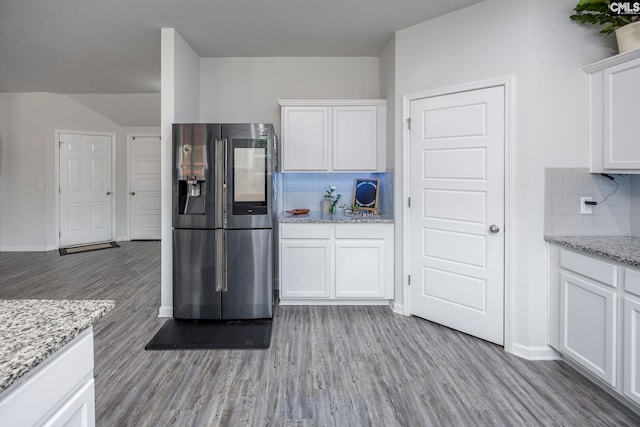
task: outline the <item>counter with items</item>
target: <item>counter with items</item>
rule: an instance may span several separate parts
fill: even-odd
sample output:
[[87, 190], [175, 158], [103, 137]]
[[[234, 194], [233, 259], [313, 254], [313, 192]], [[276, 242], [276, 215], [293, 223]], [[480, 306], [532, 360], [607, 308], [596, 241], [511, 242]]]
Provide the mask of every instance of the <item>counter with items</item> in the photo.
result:
[[304, 215], [284, 215], [280, 217], [279, 233], [280, 241], [280, 304], [298, 304], [387, 305], [394, 297], [393, 277], [394, 251], [394, 226], [392, 216], [372, 215], [368, 216], [342, 213], [324, 215], [312, 212]]
[[306, 214], [296, 214], [284, 213], [280, 215], [279, 222], [283, 224], [325, 223], [330, 224], [372, 224], [379, 223], [394, 224], [393, 216], [380, 214], [376, 215], [369, 213], [362, 214], [358, 213], [347, 213], [339, 212], [335, 214], [324, 214], [312, 211]]

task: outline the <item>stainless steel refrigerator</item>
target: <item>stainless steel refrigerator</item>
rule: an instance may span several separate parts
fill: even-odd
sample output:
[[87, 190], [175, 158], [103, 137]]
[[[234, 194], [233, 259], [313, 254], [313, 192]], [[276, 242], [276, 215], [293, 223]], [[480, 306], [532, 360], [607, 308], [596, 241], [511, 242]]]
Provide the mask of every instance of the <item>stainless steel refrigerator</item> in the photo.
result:
[[273, 301], [272, 280], [272, 173], [276, 139], [272, 124], [173, 124], [173, 297], [174, 319], [250, 319], [271, 318]]

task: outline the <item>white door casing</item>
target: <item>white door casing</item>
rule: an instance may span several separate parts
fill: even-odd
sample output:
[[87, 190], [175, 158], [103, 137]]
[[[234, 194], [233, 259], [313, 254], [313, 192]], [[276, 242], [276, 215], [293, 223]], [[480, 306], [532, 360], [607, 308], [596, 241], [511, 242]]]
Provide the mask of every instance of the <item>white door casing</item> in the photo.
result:
[[59, 133], [59, 247], [112, 240], [112, 213], [114, 196], [112, 190], [112, 153], [113, 137], [109, 135], [102, 135], [67, 133]]
[[409, 213], [410, 313], [501, 345], [504, 343], [505, 167], [505, 86], [497, 86], [411, 100], [409, 105], [411, 122], [409, 162], [410, 170], [409, 187], [411, 206]]
[[128, 195], [129, 201], [129, 234], [131, 240], [159, 240], [161, 236], [160, 229], [160, 197], [161, 193], [160, 184], [160, 161], [161, 141], [159, 135], [131, 135], [128, 137], [129, 147]]

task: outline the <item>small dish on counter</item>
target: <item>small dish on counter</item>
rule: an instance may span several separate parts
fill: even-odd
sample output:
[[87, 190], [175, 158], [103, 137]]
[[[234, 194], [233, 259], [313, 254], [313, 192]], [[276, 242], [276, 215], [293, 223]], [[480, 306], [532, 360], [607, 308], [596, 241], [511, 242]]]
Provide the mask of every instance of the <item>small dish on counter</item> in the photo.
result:
[[288, 210], [285, 212], [294, 215], [301, 215], [308, 214], [310, 210], [305, 208], [301, 208], [297, 209]]

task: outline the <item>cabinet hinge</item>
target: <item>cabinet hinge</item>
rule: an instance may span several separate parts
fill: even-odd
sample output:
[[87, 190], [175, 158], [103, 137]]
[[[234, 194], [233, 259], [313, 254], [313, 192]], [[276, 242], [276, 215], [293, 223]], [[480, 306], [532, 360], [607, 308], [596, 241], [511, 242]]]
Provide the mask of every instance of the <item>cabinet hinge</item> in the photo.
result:
[[408, 284], [410, 287], [411, 283], [411, 275], [408, 275]]
[[411, 199], [412, 198], [408, 197], [408, 206], [410, 209], [411, 205]]
[[59, 187], [59, 194], [61, 194], [61, 187]]
[[411, 119], [410, 117], [406, 119], [407, 123], [408, 129], [411, 130]]
[[59, 239], [61, 236], [61, 231], [59, 231]]

